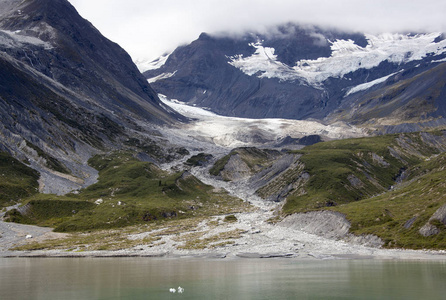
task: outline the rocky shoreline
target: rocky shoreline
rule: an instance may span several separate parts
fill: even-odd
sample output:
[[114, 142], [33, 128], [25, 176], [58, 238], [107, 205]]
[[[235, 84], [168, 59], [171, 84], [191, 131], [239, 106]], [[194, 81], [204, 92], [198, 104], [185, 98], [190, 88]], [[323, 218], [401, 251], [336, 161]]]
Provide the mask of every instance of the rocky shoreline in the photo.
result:
[[[277, 258], [296, 259], [315, 259], [319, 260], [330, 259], [386, 259], [409, 260], [446, 260], [446, 251], [407, 250], [401, 249], [383, 249], [375, 246], [365, 245], [353, 240], [348, 241], [341, 239], [339, 235], [324, 231], [322, 227], [316, 227], [319, 235], [301, 230], [309, 231], [308, 215], [297, 215], [276, 224], [265, 223], [265, 210], [259, 210], [254, 212], [239, 214], [237, 222], [222, 225], [205, 231], [227, 232], [234, 231], [234, 229], [243, 230], [243, 234], [231, 243], [220, 247], [195, 250], [181, 249], [174, 238], [179, 234], [164, 235], [160, 244], [148, 246], [143, 244], [126, 249], [112, 251], [108, 250], [88, 251], [68, 249], [64, 250], [48, 250], [16, 251], [8, 250], [13, 247], [31, 241], [43, 241], [47, 239], [62, 238], [67, 234], [51, 232], [52, 229], [20, 224], [0, 222], [0, 258], [16, 258], [20, 257], [29, 258], [56, 257], [71, 258], [94, 257], [102, 258], [125, 257], [158, 258], [192, 258], [215, 259], [273, 259]], [[205, 224], [200, 224], [201, 228], [194, 228], [194, 232], [204, 230]], [[327, 216], [319, 216], [323, 219]], [[305, 222], [296, 221], [300, 219]]]

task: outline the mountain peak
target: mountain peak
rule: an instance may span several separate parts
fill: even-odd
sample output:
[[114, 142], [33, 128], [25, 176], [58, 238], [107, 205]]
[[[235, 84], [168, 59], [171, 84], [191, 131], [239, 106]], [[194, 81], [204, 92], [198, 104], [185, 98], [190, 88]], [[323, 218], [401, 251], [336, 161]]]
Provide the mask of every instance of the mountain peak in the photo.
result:
[[[407, 80], [419, 74], [430, 76], [439, 72], [425, 72], [446, 60], [446, 42], [442, 33], [429, 33], [407, 34], [391, 33], [373, 34], [332, 30], [311, 26], [288, 23], [259, 32], [248, 32], [235, 37], [219, 35], [210, 37], [206, 32], [189, 45], [180, 47], [171, 54], [169, 60], [158, 70], [151, 70], [145, 73], [154, 88], [167, 97], [211, 109], [220, 115], [255, 118], [281, 118], [302, 119], [309, 118], [324, 119], [344, 103], [350, 103], [364, 94], [386, 86], [386, 82], [395, 79], [397, 75], [400, 80]], [[438, 90], [432, 94], [438, 104], [442, 96], [441, 78], [437, 78]]]

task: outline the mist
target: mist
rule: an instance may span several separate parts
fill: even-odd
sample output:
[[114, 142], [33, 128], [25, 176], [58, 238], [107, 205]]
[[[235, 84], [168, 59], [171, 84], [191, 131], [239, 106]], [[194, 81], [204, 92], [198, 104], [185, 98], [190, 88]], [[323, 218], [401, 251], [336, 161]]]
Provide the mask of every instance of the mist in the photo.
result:
[[189, 43], [198, 38], [200, 33], [205, 32], [212, 34], [238, 34], [248, 31], [266, 31], [269, 27], [290, 22], [315, 25], [349, 31], [357, 31], [375, 34], [383, 32], [446, 32], [446, 1], [442, 0], [390, 0], [366, 0], [278, 0], [274, 1], [260, 0], [227, 0], [223, 1], [203, 0], [165, 0], [161, 1], [123, 0], [69, 0], [76, 9], [108, 38], [118, 43], [129, 52], [134, 60], [150, 60], [173, 50], [179, 45]]

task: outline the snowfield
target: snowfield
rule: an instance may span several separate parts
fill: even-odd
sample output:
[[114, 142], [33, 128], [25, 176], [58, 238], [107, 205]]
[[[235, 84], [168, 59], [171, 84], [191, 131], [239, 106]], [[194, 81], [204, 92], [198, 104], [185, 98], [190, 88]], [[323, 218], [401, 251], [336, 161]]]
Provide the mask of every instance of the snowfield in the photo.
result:
[[436, 33], [412, 35], [394, 34], [387, 33], [378, 35], [367, 34], [368, 45], [363, 48], [351, 40], [342, 40], [330, 41], [332, 53], [331, 57], [321, 57], [315, 60], [300, 60], [293, 66], [289, 66], [278, 61], [274, 48], [263, 47], [261, 42], [249, 45], [257, 49], [253, 56], [245, 57], [238, 55], [229, 57], [229, 63], [246, 74], [252, 76], [260, 72], [259, 78], [276, 78], [287, 81], [300, 81], [315, 87], [320, 87], [322, 83], [329, 78], [342, 78], [349, 73], [362, 69], [370, 69], [385, 61], [398, 64], [419, 60], [430, 55], [440, 55], [446, 53], [446, 39], [436, 43], [437, 38], [441, 37], [442, 33]]

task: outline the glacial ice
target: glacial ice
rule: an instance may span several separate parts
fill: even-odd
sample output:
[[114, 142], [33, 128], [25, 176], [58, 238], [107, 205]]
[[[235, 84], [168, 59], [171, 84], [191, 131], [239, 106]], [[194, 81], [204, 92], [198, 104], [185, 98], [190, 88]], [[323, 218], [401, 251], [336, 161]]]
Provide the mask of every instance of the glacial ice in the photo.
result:
[[241, 70], [248, 75], [263, 78], [276, 78], [287, 81], [297, 80], [315, 87], [320, 87], [322, 82], [331, 77], [336, 78], [342, 78], [347, 74], [362, 69], [370, 69], [377, 66], [382, 62], [387, 61], [393, 63], [400, 64], [423, 59], [429, 55], [440, 55], [446, 53], [446, 40], [434, 42], [442, 33], [434, 33], [413, 35], [395, 34], [386, 33], [378, 35], [365, 34], [369, 45], [362, 47], [349, 40], [342, 40], [330, 41], [332, 53], [331, 57], [321, 57], [315, 60], [300, 60], [292, 67], [278, 61], [274, 48], [262, 46], [262, 42], [250, 45], [256, 48], [256, 52], [247, 58], [240, 55], [231, 56], [228, 63]]

